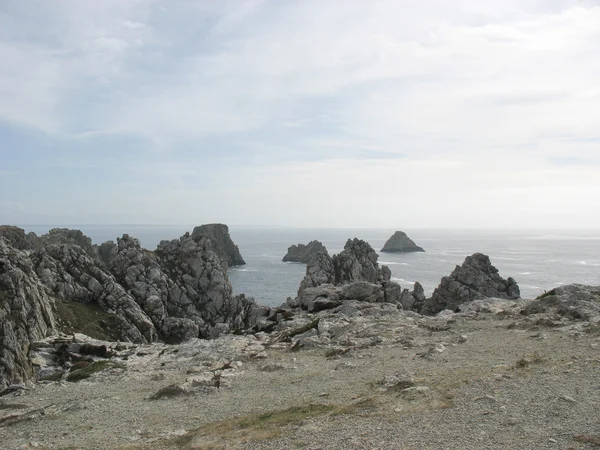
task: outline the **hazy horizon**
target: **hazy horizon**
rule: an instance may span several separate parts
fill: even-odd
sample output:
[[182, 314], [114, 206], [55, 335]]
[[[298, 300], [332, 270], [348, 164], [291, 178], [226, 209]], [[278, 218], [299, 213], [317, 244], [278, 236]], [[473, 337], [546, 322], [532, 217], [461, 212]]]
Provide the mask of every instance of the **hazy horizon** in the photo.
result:
[[263, 0], [192, 1], [188, 0], [58, 0], [54, 2], [7, 0], [0, 4], [0, 190], [0, 222], [8, 224], [107, 224], [226, 223], [231, 226], [322, 228], [600, 230], [600, 5], [597, 0], [422, 1], [307, 0], [302, 2]]

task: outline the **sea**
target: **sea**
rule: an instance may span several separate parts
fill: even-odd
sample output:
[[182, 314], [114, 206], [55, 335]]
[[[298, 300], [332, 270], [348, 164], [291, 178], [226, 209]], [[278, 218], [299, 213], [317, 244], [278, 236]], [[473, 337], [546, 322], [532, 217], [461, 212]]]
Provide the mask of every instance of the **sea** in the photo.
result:
[[[513, 277], [519, 284], [522, 298], [533, 298], [557, 286], [574, 283], [600, 285], [600, 230], [577, 231], [519, 230], [485, 230], [403, 229], [416, 244], [424, 248], [425, 252], [401, 254], [379, 253], [385, 242], [396, 230], [390, 229], [336, 229], [272, 228], [229, 226], [231, 237], [238, 246], [247, 265], [229, 268], [228, 274], [235, 293], [254, 297], [257, 303], [269, 306], [279, 306], [289, 297], [294, 297], [305, 272], [305, 264], [281, 262], [290, 245], [318, 240], [324, 244], [331, 255], [342, 251], [347, 240], [355, 237], [367, 241], [379, 254], [379, 263], [391, 267], [392, 280], [411, 290], [416, 280], [423, 285], [426, 295], [430, 295], [443, 277], [450, 274], [456, 265], [461, 265], [466, 256], [479, 252], [489, 255], [492, 263], [504, 278]], [[177, 238], [194, 227], [185, 225], [156, 226], [146, 225], [21, 225], [27, 232], [32, 231], [39, 235], [54, 227], [79, 228], [96, 243], [113, 240], [125, 233], [138, 238], [145, 249], [154, 250], [161, 240]]]

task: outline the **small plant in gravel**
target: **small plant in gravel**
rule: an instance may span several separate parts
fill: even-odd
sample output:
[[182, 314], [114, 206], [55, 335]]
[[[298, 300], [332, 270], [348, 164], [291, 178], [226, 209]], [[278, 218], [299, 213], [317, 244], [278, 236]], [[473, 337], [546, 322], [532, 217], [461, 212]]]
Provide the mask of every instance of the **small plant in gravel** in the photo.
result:
[[540, 364], [544, 362], [544, 359], [536, 352], [533, 353], [533, 354], [528, 357], [524, 357], [520, 359], [516, 362], [516, 368], [526, 368], [532, 365], [533, 364]]

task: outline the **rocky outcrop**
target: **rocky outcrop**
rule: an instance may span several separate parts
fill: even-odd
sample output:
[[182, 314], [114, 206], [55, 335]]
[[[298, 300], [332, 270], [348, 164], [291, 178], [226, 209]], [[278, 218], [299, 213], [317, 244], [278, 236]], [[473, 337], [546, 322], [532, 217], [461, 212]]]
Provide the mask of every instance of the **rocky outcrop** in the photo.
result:
[[164, 339], [169, 342], [179, 342], [190, 337], [214, 337], [223, 332], [248, 328], [256, 325], [259, 320], [268, 314], [268, 309], [255, 304], [253, 300], [240, 296], [233, 296], [231, 284], [227, 276], [227, 264], [212, 251], [212, 241], [202, 235], [193, 236], [187, 233], [180, 238], [170, 241], [162, 241], [154, 253], [143, 249], [138, 240], [127, 235], [118, 239], [116, 251], [113, 247], [106, 246], [108, 256], [107, 263], [109, 269], [119, 281], [131, 294], [150, 318]]
[[575, 319], [588, 321], [596, 323], [600, 323], [600, 286], [591, 286], [579, 284], [572, 284], [555, 288], [543, 294], [527, 305], [524, 310], [524, 314], [533, 314], [549, 312], [551, 311], [564, 316]]
[[285, 262], [296, 262], [301, 263], [308, 264], [311, 258], [315, 255], [320, 252], [327, 254], [327, 251], [324, 245], [318, 241], [314, 240], [305, 245], [303, 244], [293, 245], [289, 247], [287, 253], [282, 260]]
[[76, 245], [82, 248], [93, 261], [98, 261], [98, 246], [94, 245], [89, 237], [85, 235], [82, 231], [63, 228], [52, 228], [47, 234], [40, 236], [41, 246], [45, 247], [54, 244], [61, 244]]
[[325, 284], [333, 284], [335, 280], [335, 271], [332, 259], [326, 252], [319, 252], [311, 257], [308, 263], [306, 270], [306, 274], [300, 285], [298, 294], [307, 288], [316, 287]]
[[98, 267], [94, 260], [79, 245], [59, 244], [52, 244], [35, 253], [32, 257], [39, 279], [50, 291], [53, 297], [58, 299], [77, 302], [83, 304], [97, 305], [102, 310], [114, 316], [114, 320], [111, 324], [111, 334], [120, 340], [132, 342], [151, 342], [156, 341], [158, 337], [156, 329], [151, 321], [132, 296], [117, 281], [113, 275]]
[[520, 297], [520, 290], [514, 278], [503, 279], [499, 274], [497, 269], [492, 265], [488, 256], [480, 253], [476, 253], [466, 258], [462, 266], [457, 266], [450, 276], [442, 278], [440, 285], [436, 288], [431, 298], [426, 299], [419, 305], [417, 310], [422, 314], [432, 315], [446, 309], [457, 311], [460, 304], [488, 297], [513, 300]]
[[368, 243], [362, 240], [356, 238], [352, 240], [350, 238], [346, 243], [343, 251], [332, 258], [334, 268], [335, 284], [345, 284], [357, 281], [366, 281], [372, 283], [381, 283], [390, 279], [391, 273], [387, 267], [384, 269], [379, 267], [378, 262], [378, 255]]
[[402, 290], [401, 297], [399, 301], [400, 304], [404, 310], [417, 310], [421, 309], [421, 304], [425, 301], [426, 297], [422, 286], [419, 282], [415, 282], [412, 292], [407, 289]]
[[306, 274], [300, 285], [297, 298], [288, 300], [288, 306], [301, 308], [313, 312], [336, 307], [344, 301], [354, 300], [377, 303], [383, 302], [399, 304], [402, 291], [398, 284], [390, 281], [391, 272], [387, 266], [380, 267], [377, 261], [378, 256], [371, 246], [366, 242], [358, 239], [349, 239], [342, 252], [330, 258], [326, 252], [319, 252], [310, 259], [306, 270]]
[[224, 224], [206, 224], [193, 228], [192, 237], [204, 237], [211, 241], [212, 245], [212, 251], [214, 252], [224, 261], [230, 266], [244, 265], [246, 264], [240, 253], [238, 246], [234, 244], [230, 236], [228, 226]]
[[421, 247], [417, 246], [404, 232], [400, 231], [396, 231], [386, 242], [380, 252], [398, 253], [417, 252], [424, 252], [425, 250]]
[[53, 312], [54, 303], [35, 273], [33, 263], [25, 253], [10, 246], [5, 238], [0, 237], [0, 391], [10, 384], [20, 383], [30, 379], [34, 376], [34, 368], [29, 358], [29, 350], [31, 342], [44, 338], [54, 331], [55, 322]]
[[24, 230], [18, 227], [14, 226], [2, 225], [4, 226], [0, 226], [0, 237], [4, 237], [6, 244], [18, 250], [32, 250], [40, 247], [39, 238], [35, 233], [31, 232], [26, 234]]

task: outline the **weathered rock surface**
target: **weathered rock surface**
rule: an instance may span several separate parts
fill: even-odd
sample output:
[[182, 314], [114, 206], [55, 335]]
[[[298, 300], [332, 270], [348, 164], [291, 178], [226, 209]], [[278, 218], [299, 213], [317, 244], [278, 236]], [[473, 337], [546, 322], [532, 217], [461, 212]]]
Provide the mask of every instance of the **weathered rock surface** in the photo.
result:
[[398, 253], [419, 252], [424, 252], [425, 250], [421, 247], [416, 245], [404, 232], [400, 231], [396, 231], [386, 242], [380, 252]]
[[299, 307], [312, 312], [333, 308], [340, 305], [343, 301], [354, 300], [377, 303], [383, 302], [399, 304], [401, 297], [401, 287], [396, 283], [390, 281], [391, 272], [387, 266], [380, 267], [377, 261], [378, 255], [367, 242], [357, 239], [349, 239], [342, 252], [330, 258], [326, 252], [319, 252], [310, 259], [306, 270], [306, 274], [300, 285], [297, 298], [287, 302], [289, 306], [295, 308]]
[[555, 288], [547, 292], [528, 304], [524, 310], [524, 314], [533, 314], [554, 311], [561, 315], [572, 318], [585, 320], [596, 323], [600, 322], [600, 286], [592, 286], [577, 284], [572, 284]]
[[298, 293], [299, 295], [305, 289], [319, 286], [323, 284], [333, 284], [335, 280], [335, 272], [332, 258], [325, 252], [317, 252], [309, 261], [306, 270], [306, 274], [300, 285]]
[[31, 250], [39, 248], [39, 239], [35, 233], [31, 232], [26, 234], [24, 230], [15, 226], [4, 225], [0, 227], [0, 236], [4, 237], [6, 241], [6, 244], [18, 250]]
[[137, 239], [125, 235], [118, 240], [117, 251], [111, 250], [112, 257], [108, 259], [107, 263], [110, 270], [124, 287], [129, 291], [167, 341], [178, 342], [187, 337], [214, 337], [218, 333], [252, 327], [264, 316], [268, 315], [268, 309], [255, 304], [253, 300], [240, 296], [233, 296], [231, 284], [227, 276], [227, 264], [212, 251], [212, 240], [202, 235], [192, 236], [188, 232], [180, 238], [170, 241], [162, 241], [154, 253], [142, 249]]
[[311, 258], [320, 252], [327, 254], [327, 251], [324, 245], [318, 241], [314, 240], [305, 245], [303, 244], [293, 245], [289, 247], [287, 253], [282, 260], [285, 262], [296, 262], [301, 263], [308, 264]]
[[368, 243], [357, 238], [348, 240], [342, 252], [333, 256], [332, 260], [334, 268], [335, 284], [345, 284], [357, 281], [366, 281], [372, 283], [381, 283], [388, 280], [392, 273], [378, 266], [378, 255]]
[[431, 298], [427, 298], [416, 308], [421, 314], [432, 315], [446, 309], [457, 311], [460, 304], [479, 299], [490, 297], [505, 299], [517, 299], [521, 296], [519, 288], [514, 278], [503, 279], [499, 274], [497, 269], [492, 265], [488, 256], [480, 253], [476, 253], [466, 258], [462, 266], [457, 266], [450, 276], [442, 278], [440, 285], [436, 288]]
[[32, 261], [22, 252], [9, 246], [5, 238], [0, 237], [0, 391], [10, 384], [25, 382], [34, 376], [34, 370], [28, 355], [31, 342], [41, 339], [52, 333], [54, 329], [53, 301], [36, 275]]
[[[224, 225], [210, 225], [196, 228], [194, 237], [187, 233], [179, 239], [161, 242], [155, 252], [142, 249], [138, 240], [127, 235], [97, 247], [79, 230], [55, 229], [40, 237], [16, 227], [0, 226], [0, 386], [27, 380], [33, 377], [33, 367], [28, 355], [30, 343], [61, 330], [69, 333], [83, 331], [108, 339], [148, 344], [159, 339], [174, 343], [196, 338], [215, 338], [221, 334], [253, 328], [262, 329], [273, 327], [269, 308], [260, 306], [243, 295], [233, 296], [231, 284], [227, 276], [227, 261], [212, 250], [214, 245], [235, 263], [240, 263], [241, 258]], [[41, 378], [50, 379], [61, 375], [56, 371], [46, 371]], [[36, 364], [45, 358], [39, 356]]]
[[403, 309], [408, 310], [416, 310], [420, 309], [420, 306], [426, 298], [423, 287], [419, 282], [415, 282], [412, 292], [407, 289], [402, 290], [401, 297], [399, 301]]
[[234, 244], [230, 236], [228, 226], [224, 224], [206, 224], [194, 228], [192, 232], [192, 237], [198, 237], [202, 236], [210, 240], [212, 244], [212, 251], [216, 253], [222, 260], [227, 262], [228, 266], [246, 265], [246, 264], [241, 255], [238, 246]]

